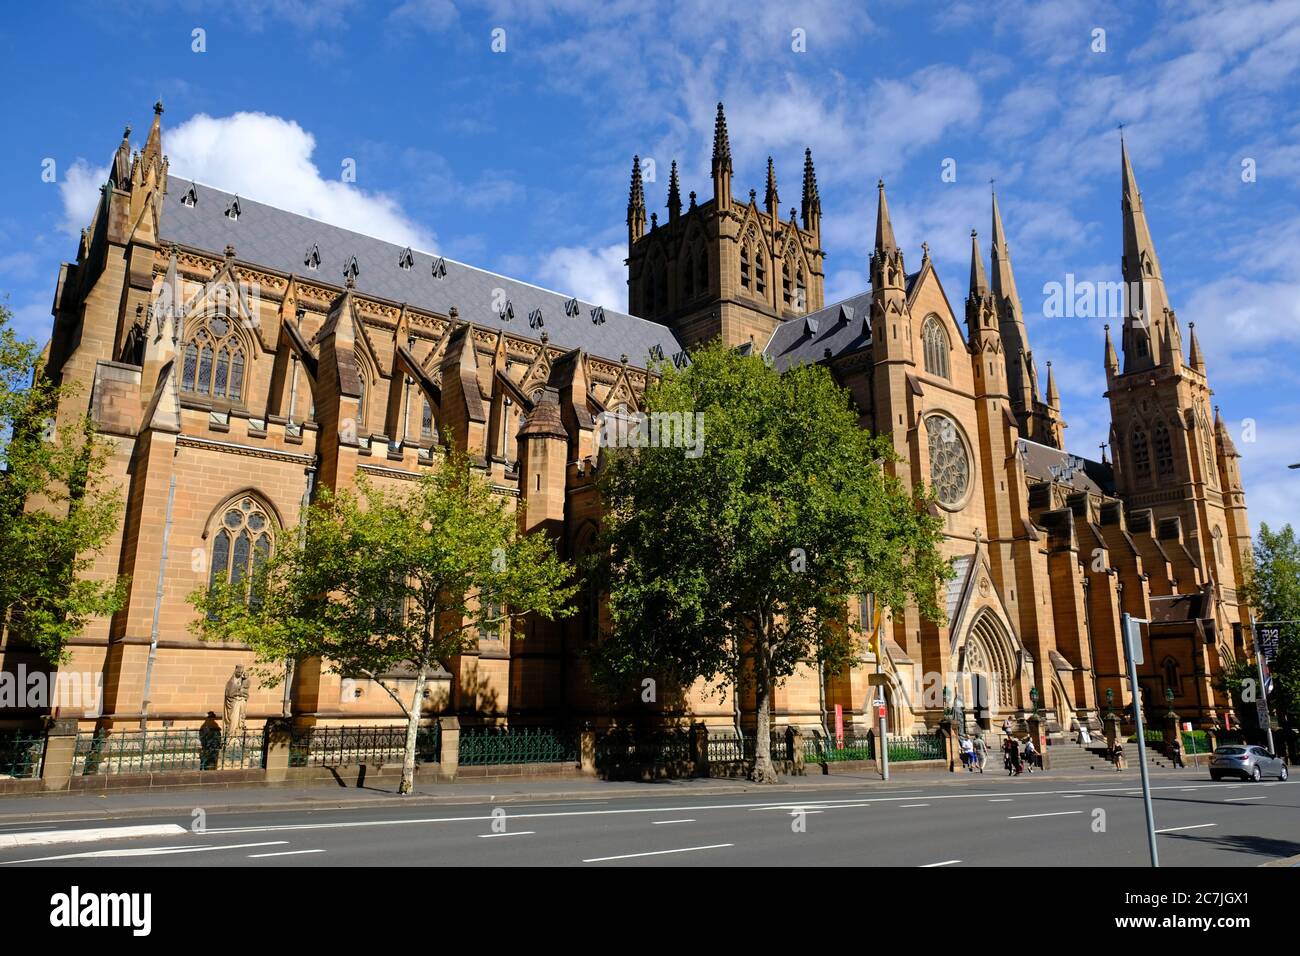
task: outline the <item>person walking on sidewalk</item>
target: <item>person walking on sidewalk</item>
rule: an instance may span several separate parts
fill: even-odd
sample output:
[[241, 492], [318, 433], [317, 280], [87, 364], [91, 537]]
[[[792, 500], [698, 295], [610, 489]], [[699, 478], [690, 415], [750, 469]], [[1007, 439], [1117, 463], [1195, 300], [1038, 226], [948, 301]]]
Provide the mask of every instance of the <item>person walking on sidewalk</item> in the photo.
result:
[[976, 756], [978, 770], [981, 774], [984, 773], [988, 758], [987, 746], [981, 734], [976, 732], [973, 741], [973, 745]]
[[1171, 751], [1170, 755], [1174, 768], [1185, 768], [1185, 764], [1183, 760], [1183, 750], [1181, 740], [1175, 738], [1171, 745]]

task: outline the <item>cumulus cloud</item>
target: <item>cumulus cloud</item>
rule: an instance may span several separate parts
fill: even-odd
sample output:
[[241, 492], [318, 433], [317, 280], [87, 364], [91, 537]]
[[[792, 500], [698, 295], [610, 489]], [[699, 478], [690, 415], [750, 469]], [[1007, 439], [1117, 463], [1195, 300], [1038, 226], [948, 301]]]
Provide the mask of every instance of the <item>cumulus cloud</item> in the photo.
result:
[[622, 243], [597, 248], [578, 246], [560, 247], [547, 254], [537, 269], [542, 283], [560, 292], [576, 296], [584, 300], [622, 310], [627, 308], [626, 268], [624, 262], [626, 247]]
[[199, 113], [164, 135], [173, 176], [195, 180], [259, 201], [376, 237], [431, 251], [437, 246], [433, 233], [410, 218], [393, 197], [325, 176], [312, 157], [316, 146], [315, 137], [293, 120], [258, 112], [240, 112], [222, 118]]
[[108, 166], [93, 166], [85, 160], [79, 158], [67, 169], [59, 183], [63, 215], [58, 229], [74, 237], [79, 236], [81, 230], [88, 227], [97, 204], [100, 200], [101, 188], [108, 179], [109, 171]]

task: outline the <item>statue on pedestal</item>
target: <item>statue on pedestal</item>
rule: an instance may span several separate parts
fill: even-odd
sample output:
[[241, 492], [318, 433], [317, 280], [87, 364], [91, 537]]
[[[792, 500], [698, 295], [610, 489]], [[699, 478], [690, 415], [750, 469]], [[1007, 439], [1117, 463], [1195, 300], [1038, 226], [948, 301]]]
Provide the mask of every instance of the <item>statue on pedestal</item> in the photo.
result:
[[224, 694], [224, 710], [223, 729], [227, 739], [234, 735], [243, 733], [246, 725], [246, 712], [251, 682], [250, 678], [245, 672], [243, 665], [236, 665], [233, 674], [226, 684]]

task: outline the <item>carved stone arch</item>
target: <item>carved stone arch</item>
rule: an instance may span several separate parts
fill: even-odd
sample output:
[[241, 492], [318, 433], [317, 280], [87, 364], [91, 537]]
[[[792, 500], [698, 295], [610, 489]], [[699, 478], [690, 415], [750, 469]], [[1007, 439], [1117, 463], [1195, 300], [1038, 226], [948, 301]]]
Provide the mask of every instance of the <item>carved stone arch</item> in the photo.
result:
[[[1019, 670], [1017, 648], [1009, 630], [998, 614], [988, 606], [977, 612], [967, 632], [961, 661], [963, 674], [975, 675], [971, 696], [972, 703], [977, 709], [976, 718], [986, 728], [994, 713], [1004, 713], [1015, 709], [1018, 704]], [[985, 680], [989, 683], [981, 690], [980, 682]]]

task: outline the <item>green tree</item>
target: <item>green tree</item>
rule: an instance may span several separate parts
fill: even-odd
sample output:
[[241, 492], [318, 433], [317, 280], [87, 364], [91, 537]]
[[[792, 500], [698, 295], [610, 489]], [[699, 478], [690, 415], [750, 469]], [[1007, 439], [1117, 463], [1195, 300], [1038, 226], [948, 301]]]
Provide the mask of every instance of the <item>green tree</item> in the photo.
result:
[[67, 418], [55, 428], [60, 402], [76, 392], [72, 385], [58, 385], [43, 374], [41, 354], [35, 343], [19, 338], [10, 326], [11, 311], [0, 305], [0, 624], [15, 641], [32, 647], [54, 665], [66, 661], [68, 641], [81, 633], [90, 617], [114, 614], [124, 602], [126, 579], [96, 580], [87, 576], [117, 526], [122, 500], [120, 491], [107, 481], [105, 464], [110, 450], [97, 436], [89, 415]]
[[[337, 673], [364, 676], [378, 682], [407, 716], [407, 738], [400, 793], [409, 793], [413, 785], [416, 743], [425, 684], [431, 670], [476, 642], [478, 631], [499, 630], [505, 622], [533, 614], [550, 619], [570, 615], [572, 569], [558, 558], [545, 534], [519, 534], [516, 517], [485, 479], [474, 474], [466, 455], [455, 451], [407, 492], [386, 491], [361, 478], [355, 493], [323, 494], [308, 510], [304, 527], [279, 532], [271, 553], [247, 581], [219, 581], [189, 597], [201, 614], [192, 626], [206, 638], [242, 641], [255, 650], [258, 672], [274, 685], [284, 674], [283, 662], [320, 657]], [[399, 667], [411, 671], [415, 687], [407, 701], [380, 675]]]
[[604, 683], [627, 689], [652, 672], [680, 689], [701, 678], [719, 690], [729, 682], [754, 691], [757, 715], [754, 778], [765, 783], [777, 779], [770, 758], [770, 713], [773, 690], [804, 661], [818, 660], [835, 670], [856, 657], [862, 632], [849, 623], [848, 602], [869, 592], [881, 603], [897, 610], [913, 599], [927, 617], [940, 620], [939, 586], [952, 572], [939, 553], [940, 522], [929, 513], [927, 499], [908, 490], [884, 468], [896, 456], [888, 440], [865, 432], [849, 395], [822, 366], [799, 366], [780, 375], [762, 360], [715, 344], [696, 352], [682, 371], [666, 366], [646, 395], [647, 414], [661, 426], [679, 412], [686, 421], [702, 415], [702, 444], [697, 448], [651, 447], [612, 449], [600, 485], [607, 509], [597, 567], [599, 584], [608, 589], [611, 633], [595, 652], [596, 669]]
[[1300, 541], [1289, 523], [1276, 532], [1261, 523], [1253, 550], [1253, 565], [1247, 577], [1244, 596], [1253, 609], [1257, 621], [1286, 622], [1278, 625], [1280, 637], [1277, 655], [1270, 665], [1273, 681], [1273, 690], [1270, 700], [1281, 724], [1293, 731], [1300, 727], [1300, 622], [1300, 602]]

